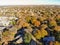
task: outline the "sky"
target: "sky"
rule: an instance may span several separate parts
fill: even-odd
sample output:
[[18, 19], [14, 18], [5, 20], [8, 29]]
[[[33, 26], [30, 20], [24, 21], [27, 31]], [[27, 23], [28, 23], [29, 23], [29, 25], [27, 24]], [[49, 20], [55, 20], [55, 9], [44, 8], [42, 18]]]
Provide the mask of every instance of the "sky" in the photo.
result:
[[60, 5], [60, 0], [0, 0], [0, 6], [9, 5]]

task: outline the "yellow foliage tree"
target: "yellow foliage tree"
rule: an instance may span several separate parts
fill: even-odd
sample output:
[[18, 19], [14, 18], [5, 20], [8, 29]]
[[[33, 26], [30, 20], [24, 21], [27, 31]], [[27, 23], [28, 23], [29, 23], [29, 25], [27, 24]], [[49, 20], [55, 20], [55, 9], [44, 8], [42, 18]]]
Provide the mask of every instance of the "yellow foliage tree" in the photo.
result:
[[39, 21], [35, 21], [34, 25], [38, 27], [39, 27], [40, 23]]
[[41, 22], [47, 19], [48, 18], [40, 16], [39, 19]]
[[54, 45], [60, 45], [60, 42], [56, 41], [55, 41]]
[[48, 27], [47, 24], [42, 24], [41, 27], [42, 28], [44, 29]]
[[49, 23], [50, 26], [56, 26], [57, 24], [55, 20], [50, 20]]
[[41, 39], [41, 31], [39, 30], [38, 29], [34, 35], [36, 39]]
[[40, 21], [36, 20], [32, 20], [32, 24], [35, 24], [33, 25], [39, 27], [40, 25]]
[[34, 35], [36, 39], [40, 39], [43, 38], [48, 35], [48, 32], [46, 30], [42, 29], [41, 30], [37, 30], [35, 34]]
[[46, 30], [42, 29], [41, 30], [41, 34], [42, 38], [48, 35], [48, 32]]
[[60, 31], [60, 26], [55, 26], [54, 30], [56, 31]]
[[30, 25], [28, 23], [24, 22], [22, 26], [24, 27], [28, 27]]
[[56, 18], [58, 20], [60, 20], [60, 15], [57, 15]]
[[31, 19], [31, 16], [28, 16], [25, 18], [28, 23]]

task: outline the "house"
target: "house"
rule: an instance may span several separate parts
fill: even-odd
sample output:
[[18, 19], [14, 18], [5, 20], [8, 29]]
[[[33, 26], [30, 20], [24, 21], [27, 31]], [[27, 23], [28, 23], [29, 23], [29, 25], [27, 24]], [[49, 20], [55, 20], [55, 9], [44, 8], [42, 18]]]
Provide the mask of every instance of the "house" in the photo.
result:
[[7, 27], [11, 25], [10, 22], [13, 20], [17, 20], [19, 18], [14, 17], [10, 17], [0, 16], [0, 28], [2, 26], [3, 27]]

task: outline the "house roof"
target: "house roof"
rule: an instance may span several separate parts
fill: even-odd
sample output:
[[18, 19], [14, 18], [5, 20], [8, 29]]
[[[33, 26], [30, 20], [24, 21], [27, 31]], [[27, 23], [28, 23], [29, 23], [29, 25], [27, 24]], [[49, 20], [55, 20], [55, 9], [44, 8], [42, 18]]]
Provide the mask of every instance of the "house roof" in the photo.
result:
[[11, 20], [15, 19], [14, 20], [19, 19], [15, 17], [10, 17], [0, 16], [0, 30], [1, 30], [12, 25], [10, 24]]

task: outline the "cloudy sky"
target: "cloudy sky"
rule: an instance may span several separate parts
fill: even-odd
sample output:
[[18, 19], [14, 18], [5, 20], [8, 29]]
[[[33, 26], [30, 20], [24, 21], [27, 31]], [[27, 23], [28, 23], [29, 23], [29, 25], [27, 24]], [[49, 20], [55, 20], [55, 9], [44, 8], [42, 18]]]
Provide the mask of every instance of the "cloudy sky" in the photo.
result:
[[60, 0], [0, 0], [0, 6], [3, 5], [60, 5]]

